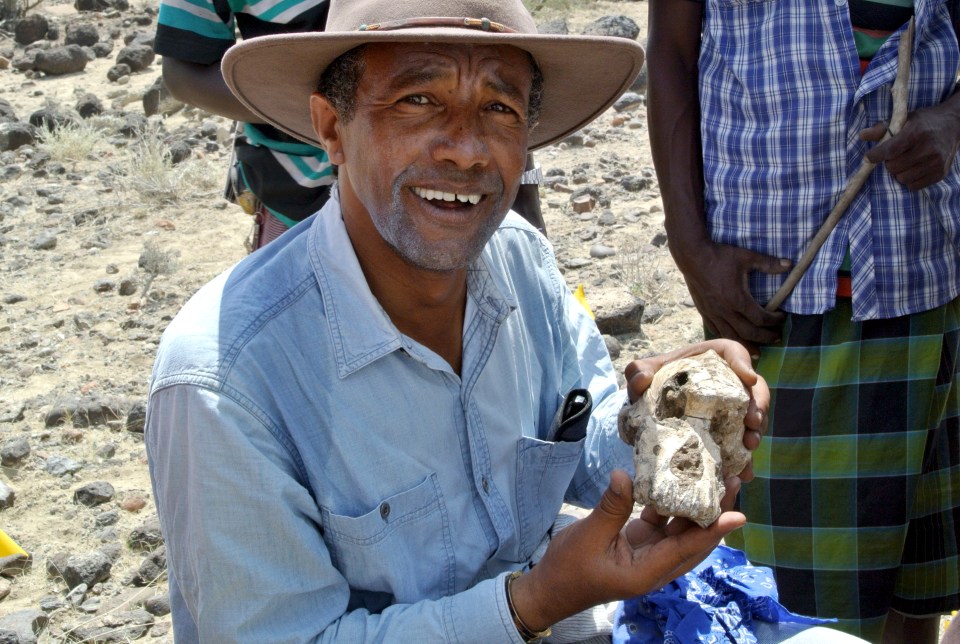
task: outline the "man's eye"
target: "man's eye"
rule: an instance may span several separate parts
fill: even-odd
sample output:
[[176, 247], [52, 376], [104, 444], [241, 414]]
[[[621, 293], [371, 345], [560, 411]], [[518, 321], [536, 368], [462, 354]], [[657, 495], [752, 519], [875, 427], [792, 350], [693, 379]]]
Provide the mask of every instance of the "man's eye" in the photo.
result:
[[402, 99], [406, 102], [416, 105], [428, 105], [430, 102], [426, 96], [422, 95], [411, 95]]
[[511, 114], [516, 113], [514, 109], [502, 103], [494, 103], [490, 105], [490, 109], [493, 111], [506, 114]]

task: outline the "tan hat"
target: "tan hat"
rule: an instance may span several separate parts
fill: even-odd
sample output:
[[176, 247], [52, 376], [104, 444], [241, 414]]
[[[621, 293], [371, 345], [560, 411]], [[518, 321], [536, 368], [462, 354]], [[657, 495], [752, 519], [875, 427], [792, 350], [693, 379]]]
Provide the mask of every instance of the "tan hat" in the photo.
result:
[[529, 52], [540, 67], [545, 83], [539, 122], [529, 138], [529, 149], [546, 146], [585, 126], [609, 107], [632, 83], [642, 67], [644, 54], [640, 44], [626, 38], [537, 34], [535, 22], [520, 0], [331, 0], [325, 31], [265, 36], [244, 41], [230, 48], [222, 60], [222, 72], [228, 86], [243, 104], [270, 124], [303, 141], [319, 146], [310, 118], [309, 97], [315, 91], [323, 71], [336, 58], [355, 47], [370, 43], [415, 42], [511, 45]]

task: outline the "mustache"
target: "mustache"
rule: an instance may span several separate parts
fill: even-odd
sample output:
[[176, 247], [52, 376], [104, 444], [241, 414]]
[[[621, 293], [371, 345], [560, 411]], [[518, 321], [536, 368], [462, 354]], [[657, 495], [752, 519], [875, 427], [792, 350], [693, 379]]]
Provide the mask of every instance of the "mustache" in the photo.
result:
[[499, 195], [504, 192], [505, 187], [501, 177], [495, 172], [481, 168], [462, 170], [453, 168], [449, 169], [423, 168], [409, 167], [399, 174], [393, 186], [396, 193], [402, 186], [440, 184], [450, 184], [464, 186], [470, 186], [470, 190], [477, 190], [485, 194]]

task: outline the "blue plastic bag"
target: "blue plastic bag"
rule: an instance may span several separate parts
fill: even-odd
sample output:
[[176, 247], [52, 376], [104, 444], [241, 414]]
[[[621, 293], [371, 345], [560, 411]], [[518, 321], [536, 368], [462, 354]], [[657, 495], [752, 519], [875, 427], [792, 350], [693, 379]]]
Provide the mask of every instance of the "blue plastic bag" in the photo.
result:
[[769, 568], [750, 565], [742, 551], [720, 545], [693, 570], [658, 591], [624, 601], [618, 606], [614, 619], [613, 642], [617, 644], [646, 644], [652, 642], [671, 644], [727, 643], [756, 644], [757, 638], [753, 631], [754, 620], [765, 622], [819, 625], [835, 622], [835, 619], [821, 619], [794, 614], [779, 604], [775, 581]]

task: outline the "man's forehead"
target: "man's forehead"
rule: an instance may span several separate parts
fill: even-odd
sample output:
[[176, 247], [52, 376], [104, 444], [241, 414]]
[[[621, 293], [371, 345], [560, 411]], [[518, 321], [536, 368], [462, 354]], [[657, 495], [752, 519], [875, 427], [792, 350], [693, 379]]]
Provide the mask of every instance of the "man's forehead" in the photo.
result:
[[[424, 42], [420, 43], [371, 43], [364, 47], [366, 55], [395, 66], [432, 64], [437, 66], [452, 65], [462, 60], [471, 60], [484, 63], [495, 63], [502, 62], [512, 66], [523, 61], [533, 62], [533, 58], [523, 49], [510, 45], [486, 45], [463, 43], [437, 43]], [[528, 69], [525, 65], [522, 69]]]

